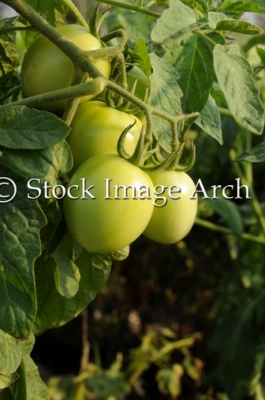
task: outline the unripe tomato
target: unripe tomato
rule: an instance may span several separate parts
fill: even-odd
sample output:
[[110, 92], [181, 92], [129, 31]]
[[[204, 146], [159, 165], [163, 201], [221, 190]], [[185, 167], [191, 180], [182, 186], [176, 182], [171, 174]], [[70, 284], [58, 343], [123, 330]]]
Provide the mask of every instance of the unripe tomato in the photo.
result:
[[100, 101], [91, 101], [79, 105], [71, 125], [71, 131], [67, 139], [69, 145], [72, 151], [74, 162], [74, 170], [80, 166], [87, 159], [97, 154], [108, 152], [117, 152], [117, 142], [123, 130], [135, 122], [135, 124], [126, 135], [125, 148], [128, 154], [132, 155], [134, 151], [141, 132], [142, 124], [137, 117], [107, 106], [106, 104]]
[[137, 66], [133, 66], [127, 73], [127, 78], [128, 88], [131, 89], [135, 81], [137, 80], [137, 82], [135, 90], [135, 94], [138, 98], [143, 99], [145, 95], [147, 89], [149, 85], [149, 81], [148, 78], [142, 70]]
[[[150, 172], [149, 175], [152, 180], [155, 189], [158, 193], [163, 191], [158, 187], [156, 190], [156, 186], [162, 185], [167, 187], [164, 194], [158, 195], [158, 197], [165, 197], [166, 200], [162, 199], [157, 199], [152, 216], [148, 225], [143, 233], [145, 236], [159, 243], [167, 244], [176, 243], [185, 237], [191, 229], [195, 220], [197, 212], [197, 197], [195, 194], [195, 199], [191, 199], [195, 189], [195, 186], [193, 180], [186, 173], [182, 172], [162, 170], [157, 172]], [[176, 188], [171, 189], [171, 196], [169, 196], [169, 188], [175, 186], [179, 186]], [[178, 187], [182, 190], [178, 193]], [[161, 206], [165, 201], [167, 201], [165, 205]], [[179, 198], [180, 199], [173, 199], [170, 197]]]
[[[22, 64], [21, 73], [23, 92], [27, 97], [65, 88], [71, 86], [74, 73], [74, 66], [69, 57], [48, 39], [44, 36], [40, 35], [29, 48], [26, 53]], [[100, 49], [102, 46], [99, 40], [89, 33], [87, 29], [81, 26], [73, 24], [59, 26], [56, 29], [81, 49], [87, 51]], [[108, 58], [94, 60], [94, 64], [105, 77], [109, 77], [111, 66]], [[66, 104], [66, 100], [51, 102], [40, 105], [39, 107], [51, 111], [59, 111], [63, 110]], [[82, 97], [81, 102], [87, 101], [96, 96], [89, 95]], [[87, 82], [93, 78], [88, 77]]]
[[[152, 202], [153, 194], [153, 185], [149, 176], [143, 171], [123, 158], [118, 157], [115, 153], [106, 153], [94, 156], [83, 163], [74, 173], [67, 187], [68, 193], [77, 198], [72, 200], [69, 195], [64, 198], [64, 212], [68, 228], [74, 239], [88, 251], [102, 253], [116, 251], [132, 243], [145, 229], [151, 217], [154, 207]], [[92, 185], [95, 187], [90, 188], [90, 192], [95, 198], [90, 198], [82, 199], [82, 178], [85, 178], [85, 187], [88, 188]], [[143, 186], [150, 188], [150, 197], [149, 200], [143, 192], [141, 200], [140, 195]], [[126, 187], [132, 186], [125, 193], [122, 188], [116, 194], [114, 186], [123, 185]], [[133, 192], [135, 186], [135, 198], [133, 198]], [[110, 179], [109, 184], [106, 183], [106, 179]]]

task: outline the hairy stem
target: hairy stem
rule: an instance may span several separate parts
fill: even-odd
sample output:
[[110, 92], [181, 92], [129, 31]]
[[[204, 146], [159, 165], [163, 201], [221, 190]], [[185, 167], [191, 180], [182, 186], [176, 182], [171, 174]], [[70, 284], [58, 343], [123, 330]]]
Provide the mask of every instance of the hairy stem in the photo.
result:
[[[211, 230], [214, 231], [219, 232], [230, 235], [235, 233], [229, 228], [218, 225], [206, 220], [200, 218], [196, 218], [195, 223], [195, 224]], [[240, 237], [241, 239], [254, 242], [256, 243], [265, 244], [265, 238], [252, 235], [247, 233], [243, 233]]]
[[131, 5], [133, 4], [128, 4], [113, 0], [97, 0], [98, 2], [115, 6], [133, 11], [134, 11], [145, 14], [151, 16], [155, 18], [158, 18], [162, 15], [159, 13], [155, 12], [148, 9], [137, 6]]
[[[239, 163], [235, 161], [234, 166], [234, 168], [236, 173], [241, 180], [243, 184], [249, 187], [250, 188], [251, 196], [250, 202], [253, 210], [256, 216], [261, 229], [262, 234], [265, 238], [265, 218], [258, 200], [253, 186], [253, 180], [251, 176], [251, 181], [248, 181], [248, 180], [241, 168]], [[236, 157], [235, 151], [231, 149], [230, 154], [230, 158], [234, 161]]]
[[89, 27], [86, 21], [76, 6], [72, 1], [73, 0], [62, 0], [62, 4], [63, 2], [73, 14], [78, 22], [79, 24], [88, 29], [89, 29]]

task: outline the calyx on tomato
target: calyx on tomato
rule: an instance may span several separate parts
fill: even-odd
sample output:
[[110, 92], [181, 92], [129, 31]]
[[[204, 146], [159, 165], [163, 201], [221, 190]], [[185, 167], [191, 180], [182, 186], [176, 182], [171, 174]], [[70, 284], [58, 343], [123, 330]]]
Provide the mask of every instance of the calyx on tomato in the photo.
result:
[[[64, 88], [71, 86], [74, 73], [74, 65], [67, 55], [48, 39], [44, 35], [40, 35], [32, 44], [27, 51], [22, 63], [21, 74], [22, 84], [24, 95], [28, 97]], [[56, 28], [58, 31], [81, 49], [87, 51], [94, 50], [102, 48], [101, 42], [96, 38], [84, 27], [74, 24], [60, 26]], [[109, 78], [111, 67], [110, 62], [108, 58], [102, 58], [94, 61], [95, 66], [105, 77]], [[63, 110], [66, 104], [66, 100], [59, 100], [61, 101], [50, 102], [42, 104], [38, 107], [51, 111], [59, 111]], [[96, 96], [90, 95], [82, 97], [81, 102], [90, 100]], [[88, 77], [87, 82], [93, 78]]]

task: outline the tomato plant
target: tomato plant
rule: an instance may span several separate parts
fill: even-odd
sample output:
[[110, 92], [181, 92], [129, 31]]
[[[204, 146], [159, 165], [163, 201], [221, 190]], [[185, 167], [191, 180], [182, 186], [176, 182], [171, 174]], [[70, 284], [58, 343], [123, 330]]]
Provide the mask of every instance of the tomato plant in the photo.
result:
[[[71, 86], [74, 74], [74, 66], [71, 60], [65, 55], [66, 54], [44, 36], [40, 35], [33, 43], [26, 52], [21, 69], [21, 76], [23, 89], [25, 96], [31, 96], [41, 94], [59, 89], [62, 89]], [[55, 29], [81, 49], [87, 51], [100, 49], [102, 46], [99, 40], [89, 33], [87, 29], [81, 26], [73, 24], [59, 26]], [[108, 77], [110, 73], [110, 63], [109, 58], [105, 57], [94, 61], [94, 65], [101, 71], [104, 76]], [[61, 111], [65, 106], [67, 100], [60, 100], [39, 105], [41, 108], [52, 111]], [[81, 102], [87, 101], [93, 98], [92, 94], [82, 97]], [[87, 82], [92, 78], [88, 77]]]
[[[193, 180], [184, 172], [163, 170], [156, 172], [149, 172], [149, 176], [151, 177], [154, 187], [157, 187], [157, 199], [151, 219], [146, 228], [143, 234], [147, 237], [157, 242], [166, 244], [175, 243], [184, 238], [190, 231], [194, 223], [197, 212], [197, 198], [196, 193], [193, 199], [190, 199], [194, 192], [195, 186]], [[168, 190], [163, 190], [163, 185]], [[172, 194], [168, 192], [172, 190]]]
[[126, 136], [125, 149], [130, 156], [135, 149], [141, 131], [142, 125], [139, 119], [135, 116], [107, 106], [104, 102], [98, 101], [91, 101], [79, 105], [71, 125], [72, 128], [67, 140], [72, 152], [74, 161], [74, 169], [78, 168], [84, 161], [94, 155], [106, 152], [117, 152], [117, 143], [122, 131], [132, 124], [136, 123], [129, 131]]
[[[68, 195], [64, 200], [64, 208], [65, 216], [69, 230], [76, 241], [89, 251], [101, 253], [110, 252], [121, 249], [130, 244], [141, 234], [146, 227], [151, 217], [153, 210], [152, 196], [153, 190], [152, 181], [146, 173], [134, 165], [112, 153], [106, 153], [97, 155], [87, 160], [76, 170], [69, 183], [67, 188], [76, 185], [71, 191], [71, 195], [79, 198], [71, 199]], [[82, 182], [81, 179], [85, 179], [85, 183], [86, 189], [92, 185], [91, 193], [94, 198], [89, 197], [84, 200], [81, 186]], [[150, 199], [139, 199], [139, 194], [142, 186], [148, 187], [150, 191]], [[120, 186], [118, 192], [116, 186]]]
[[[264, 297], [265, 193], [262, 179], [264, 163], [264, 69], [265, 65], [264, 28], [256, 17], [265, 14], [265, 1], [233, 0], [108, 1], [102, 0], [92, 11], [90, 2], [71, 1], [2, 0], [0, 9], [0, 115], [0, 399], [16, 400], [68, 398], [110, 398], [122, 400], [144, 396], [144, 390], [150, 398], [174, 398], [256, 400], [265, 393], [264, 364]], [[60, 387], [57, 378], [48, 384], [54, 393], [50, 394], [33, 362], [41, 363], [33, 348], [36, 331], [37, 341], [51, 329], [64, 325], [73, 320], [73, 326], [84, 329], [76, 335], [78, 343], [74, 349], [81, 366], [65, 365], [69, 373]], [[179, 171], [186, 171], [205, 188], [198, 192], [199, 202], [188, 199], [195, 186], [187, 174]], [[128, 345], [140, 341], [140, 333], [145, 333], [140, 347], [130, 353], [132, 358], [122, 362], [122, 353], [128, 354]], [[118, 137], [125, 128], [136, 120], [135, 125], [119, 145], [119, 156], [115, 153]], [[5, 3], [18, 14], [8, 19], [1, 15]], [[63, 112], [67, 99], [82, 98], [82, 104], [72, 101]], [[62, 373], [52, 366], [54, 353], [46, 364], [57, 374]], [[86, 101], [104, 96], [107, 104]], [[85, 308], [97, 297], [90, 307], [89, 330]], [[143, 119], [144, 130], [135, 116], [127, 115], [126, 110]], [[128, 64], [141, 66], [148, 79], [134, 66], [130, 71]], [[80, 85], [85, 74], [93, 78]], [[84, 6], [83, 16], [74, 3]], [[192, 150], [190, 155], [181, 153], [188, 147]], [[137, 79], [135, 93], [129, 90]], [[196, 227], [185, 237], [195, 220]], [[164, 246], [159, 243], [174, 243], [178, 245]], [[143, 99], [147, 84], [148, 96]], [[21, 57], [28, 47], [23, 63]], [[126, 90], [126, 72], [129, 86]]]

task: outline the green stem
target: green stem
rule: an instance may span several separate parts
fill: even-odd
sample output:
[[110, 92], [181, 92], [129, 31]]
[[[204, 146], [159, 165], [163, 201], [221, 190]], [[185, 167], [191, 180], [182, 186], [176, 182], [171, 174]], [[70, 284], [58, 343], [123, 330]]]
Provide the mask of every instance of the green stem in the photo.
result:
[[[250, 188], [251, 195], [251, 199], [250, 200], [252, 208], [258, 220], [263, 236], [265, 237], [265, 218], [257, 198], [256, 195], [253, 185], [253, 180], [251, 176], [251, 181], [249, 182], [247, 178], [243, 172], [238, 162], [235, 162], [233, 166], [234, 166], [235, 171], [238, 176], [241, 179], [242, 183]], [[234, 161], [236, 157], [236, 154], [234, 150], [230, 150], [230, 158]]]
[[227, 109], [226, 108], [218, 107], [218, 109], [221, 115], [231, 117], [233, 118], [233, 114]]
[[[253, 185], [253, 170], [252, 163], [250, 162], [243, 162], [242, 164], [244, 168], [246, 177], [250, 187], [254, 186]], [[252, 145], [252, 134], [248, 131], [246, 129], [245, 133], [246, 143], [246, 151], [251, 149]]]
[[199, 30], [194, 30], [193, 32], [204, 39], [205, 40], [213, 46], [217, 45], [216, 44], [216, 42], [215, 42], [210, 38]]
[[22, 86], [22, 84], [20, 84], [10, 89], [5, 95], [0, 98], [0, 103], [2, 102], [11, 96], [17, 93], [21, 90]]
[[133, 11], [135, 11], [141, 13], [157, 18], [161, 17], [161, 14], [147, 9], [146, 8], [142, 8], [138, 6], [135, 6], [130, 4], [122, 3], [118, 1], [112, 0], [97, 0], [98, 2], [115, 6]]
[[73, 14], [78, 22], [79, 22], [79, 24], [88, 29], [89, 29], [89, 27], [86, 21], [74, 3], [70, 0], [62, 0], [62, 4], [63, 2]]
[[[68, 99], [66, 105], [62, 119], [64, 120], [67, 125], [70, 125], [73, 119], [81, 99], [81, 97], [79, 97], [72, 99]], [[71, 87], [85, 82], [87, 78], [87, 74], [80, 70], [76, 69], [75, 72]]]
[[[211, 230], [214, 231], [219, 232], [230, 235], [235, 233], [229, 228], [223, 227], [206, 220], [200, 218], [196, 218], [195, 223], [195, 224]], [[256, 243], [265, 244], [265, 238], [252, 235], [247, 233], [243, 233], [240, 237], [241, 239], [251, 241]]]
[[37, 105], [52, 101], [63, 100], [68, 99], [72, 99], [80, 97], [91, 94], [92, 95], [97, 95], [101, 93], [105, 88], [108, 81], [104, 78], [97, 78], [88, 82], [67, 88], [61, 89], [51, 92], [46, 93], [39, 95], [33, 96], [16, 101], [12, 103], [6, 104], [0, 106], [0, 110], [7, 107], [11, 106], [24, 105], [29, 107], [33, 107]]

